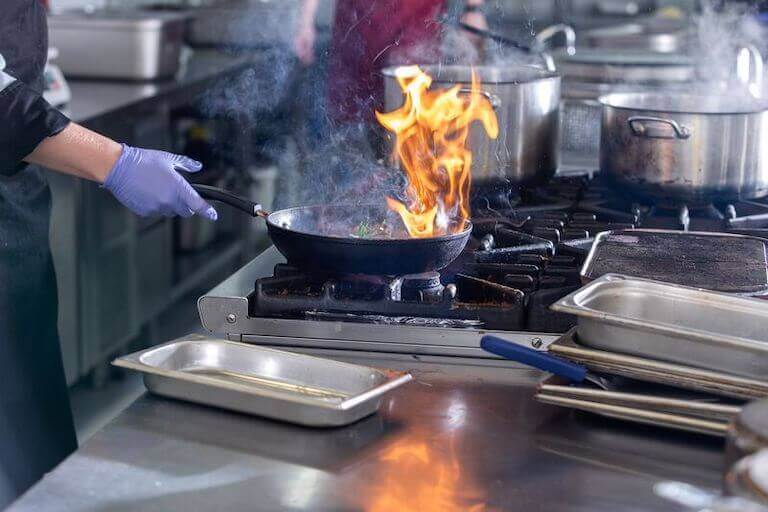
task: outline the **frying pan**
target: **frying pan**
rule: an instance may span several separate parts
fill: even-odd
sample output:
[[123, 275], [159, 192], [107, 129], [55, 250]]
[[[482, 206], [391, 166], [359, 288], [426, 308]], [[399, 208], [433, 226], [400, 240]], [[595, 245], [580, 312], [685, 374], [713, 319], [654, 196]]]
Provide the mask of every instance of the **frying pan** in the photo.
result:
[[400, 238], [357, 238], [351, 235], [362, 225], [378, 226], [384, 221], [401, 224], [399, 216], [382, 205], [326, 205], [295, 207], [270, 213], [265, 212], [260, 205], [226, 190], [206, 185], [193, 185], [202, 198], [223, 202], [252, 216], [265, 218], [269, 235], [274, 244], [291, 264], [309, 270], [332, 273], [397, 275], [412, 274], [442, 269], [458, 257], [468, 242], [472, 229], [472, 223], [463, 220], [463, 228], [456, 233], [428, 238], [408, 238], [404, 232]]

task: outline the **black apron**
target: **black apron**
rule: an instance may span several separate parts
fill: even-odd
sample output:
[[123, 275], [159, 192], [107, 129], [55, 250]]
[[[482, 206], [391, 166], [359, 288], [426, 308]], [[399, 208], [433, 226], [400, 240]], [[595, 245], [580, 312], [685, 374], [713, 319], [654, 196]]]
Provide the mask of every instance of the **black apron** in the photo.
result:
[[[15, 499], [77, 447], [57, 332], [57, 295], [55, 275], [48, 240], [51, 194], [42, 171], [34, 167], [21, 168], [15, 163], [10, 169], [7, 160], [0, 171], [0, 510]], [[37, 91], [42, 90], [42, 71], [46, 56], [47, 42], [45, 15], [36, 0], [2, 0], [0, 19], [0, 52], [7, 61], [7, 72]], [[0, 123], [25, 124], [16, 119], [3, 119], [7, 112], [0, 112]]]

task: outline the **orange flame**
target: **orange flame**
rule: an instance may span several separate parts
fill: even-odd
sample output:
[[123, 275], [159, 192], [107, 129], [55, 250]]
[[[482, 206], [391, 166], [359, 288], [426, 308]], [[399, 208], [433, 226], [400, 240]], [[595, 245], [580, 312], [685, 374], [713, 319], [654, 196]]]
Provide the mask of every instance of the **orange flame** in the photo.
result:
[[405, 95], [403, 107], [388, 113], [375, 112], [379, 123], [396, 136], [395, 151], [408, 179], [407, 205], [390, 197], [386, 197], [388, 207], [400, 215], [411, 238], [422, 238], [460, 231], [464, 228], [464, 221], [470, 218], [469, 197], [471, 181], [472, 152], [466, 146], [470, 125], [475, 121], [481, 122], [488, 136], [493, 139], [498, 137], [498, 121], [491, 103], [482, 92], [480, 83], [473, 69], [470, 90], [465, 90], [459, 85], [446, 89], [429, 90], [433, 79], [417, 66], [404, 66], [397, 69], [396, 77]]
[[459, 462], [453, 453], [452, 440], [447, 453], [431, 450], [426, 443], [414, 440], [405, 439], [389, 447], [380, 456], [383, 466], [387, 469], [370, 496], [371, 500], [370, 505], [366, 507], [366, 512], [416, 511], [421, 512], [485, 512], [489, 510], [481, 500], [481, 494], [474, 489], [472, 483], [463, 476]]

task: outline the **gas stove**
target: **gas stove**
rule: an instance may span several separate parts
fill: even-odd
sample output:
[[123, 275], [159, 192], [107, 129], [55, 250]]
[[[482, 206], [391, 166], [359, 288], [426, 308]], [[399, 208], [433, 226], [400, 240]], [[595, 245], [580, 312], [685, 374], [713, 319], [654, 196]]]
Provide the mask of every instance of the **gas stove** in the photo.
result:
[[274, 345], [320, 346], [328, 348], [455, 356], [484, 356], [478, 345], [483, 334], [496, 333], [511, 341], [542, 349], [575, 324], [575, 318], [548, 310], [551, 304], [581, 286], [580, 270], [597, 232], [638, 227], [717, 232], [733, 232], [768, 237], [768, 200], [742, 201], [726, 204], [694, 205], [646, 202], [621, 196], [601, 182], [599, 176], [589, 172], [559, 177], [545, 186], [522, 190], [499, 183], [475, 187], [473, 199], [473, 235], [466, 249], [449, 267], [439, 272], [397, 276], [324, 275], [288, 265], [273, 247], [266, 251], [198, 300], [203, 327], [235, 340]]

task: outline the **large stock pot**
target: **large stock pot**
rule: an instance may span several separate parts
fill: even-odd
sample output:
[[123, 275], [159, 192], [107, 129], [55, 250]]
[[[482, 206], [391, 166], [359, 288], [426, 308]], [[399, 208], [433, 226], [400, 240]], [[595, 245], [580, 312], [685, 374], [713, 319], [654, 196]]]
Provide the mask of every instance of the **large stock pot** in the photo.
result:
[[[500, 132], [497, 139], [491, 140], [479, 126], [473, 129], [470, 135], [469, 144], [473, 154], [472, 176], [474, 180], [487, 181], [502, 179], [521, 184], [540, 183], [549, 180], [559, 167], [560, 78], [557, 74], [531, 66], [474, 66], [484, 92], [492, 96], [499, 123]], [[433, 87], [446, 88], [458, 84], [470, 88], [472, 67], [453, 65], [449, 66], [421, 66], [433, 79]], [[396, 79], [397, 67], [383, 69], [385, 84], [385, 112], [395, 110], [403, 104], [404, 95]], [[394, 146], [390, 140], [388, 145], [390, 149]]]
[[638, 194], [692, 201], [705, 201], [760, 197], [768, 195], [768, 146], [765, 142], [768, 135], [768, 104], [763, 100], [734, 96], [657, 93], [617, 93], [601, 97], [602, 110], [600, 156], [600, 172], [622, 188]]

